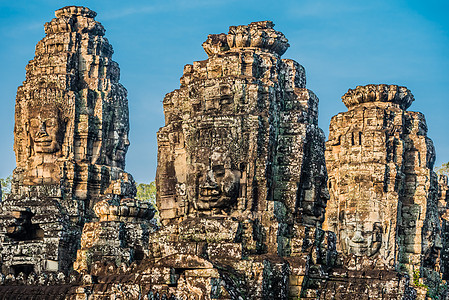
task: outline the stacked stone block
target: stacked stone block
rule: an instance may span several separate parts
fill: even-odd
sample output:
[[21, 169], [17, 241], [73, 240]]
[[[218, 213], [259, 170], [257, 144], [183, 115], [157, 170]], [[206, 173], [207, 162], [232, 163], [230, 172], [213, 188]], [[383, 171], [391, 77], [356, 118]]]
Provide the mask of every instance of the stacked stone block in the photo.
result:
[[[332, 233], [321, 230], [328, 193], [326, 185], [327, 176], [324, 159], [324, 135], [317, 125], [318, 99], [312, 91], [306, 89], [305, 69], [295, 61], [280, 58], [289, 45], [283, 34], [274, 30], [271, 22], [253, 22], [246, 26], [231, 26], [228, 34], [209, 35], [203, 47], [210, 58], [184, 67], [180, 88], [166, 95], [164, 102], [166, 124], [158, 133], [158, 162], [157, 179], [158, 195], [157, 202], [161, 215], [162, 229], [153, 235], [153, 253], [155, 261], [179, 253], [208, 258], [217, 270], [228, 294], [256, 299], [297, 297], [318, 283], [308, 277], [309, 267], [323, 275], [335, 259], [335, 239]], [[240, 282], [226, 281], [227, 275], [221, 269], [237, 274]], [[246, 289], [238, 290], [238, 285], [243, 285]]]
[[384, 84], [361, 86], [347, 92], [342, 98], [349, 111], [333, 116], [331, 121], [329, 139], [326, 144], [326, 163], [329, 174], [330, 199], [326, 211], [326, 228], [335, 232], [337, 236], [337, 250], [341, 251], [345, 268], [363, 272], [369, 270], [388, 270], [402, 274], [407, 274], [417, 282], [423, 277], [431, 289], [438, 289], [439, 281], [437, 261], [441, 247], [440, 220], [438, 213], [438, 184], [436, 175], [432, 170], [435, 159], [435, 152], [432, 142], [427, 136], [427, 128], [424, 117], [421, 113], [406, 111], [414, 99], [410, 91], [404, 87]]
[[113, 50], [106, 38], [103, 26], [94, 19], [96, 13], [84, 7], [70, 6], [56, 11], [56, 18], [45, 24], [45, 36], [36, 46], [36, 54], [26, 67], [26, 79], [17, 91], [14, 134], [14, 144], [17, 166], [13, 173], [12, 190], [0, 207], [0, 245], [1, 268], [4, 274], [55, 272], [61, 271], [67, 274], [72, 268], [84, 223], [96, 217], [93, 211], [94, 205], [108, 195], [117, 199], [131, 198], [137, 193], [132, 176], [124, 172], [126, 152], [129, 144], [128, 137], [129, 125], [127, 91], [119, 82], [119, 65], [111, 59]]

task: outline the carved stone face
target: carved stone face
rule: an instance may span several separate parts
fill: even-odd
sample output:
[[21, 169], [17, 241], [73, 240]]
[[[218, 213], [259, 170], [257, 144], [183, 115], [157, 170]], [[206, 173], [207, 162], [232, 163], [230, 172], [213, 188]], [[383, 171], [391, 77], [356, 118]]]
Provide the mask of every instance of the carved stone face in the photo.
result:
[[200, 210], [208, 210], [214, 208], [224, 208], [232, 206], [236, 201], [239, 193], [240, 171], [232, 169], [230, 159], [225, 153], [218, 151], [214, 151], [210, 158], [210, 163], [205, 172], [202, 176], [199, 183], [198, 208]]
[[124, 164], [127, 151], [130, 144], [128, 137], [128, 135], [125, 131], [122, 135], [117, 141], [117, 143], [115, 149], [115, 153], [113, 158], [114, 162], [114, 165], [120, 167]]
[[382, 242], [382, 237], [383, 229], [380, 222], [364, 221], [356, 220], [358, 219], [347, 216], [345, 225], [340, 232], [340, 240], [344, 253], [349, 254], [353, 254], [357, 256], [372, 256], [379, 252]]
[[423, 240], [423, 249], [422, 251], [424, 255], [424, 265], [432, 268], [435, 264], [439, 256], [443, 245], [442, 244], [441, 234], [437, 224], [430, 222], [429, 227], [430, 229], [426, 231], [425, 236]]
[[110, 141], [106, 147], [106, 159], [107, 159], [106, 163], [114, 167], [124, 168], [125, 161], [125, 157], [130, 143], [128, 137], [128, 133], [125, 127], [113, 128], [109, 133], [109, 139]]
[[315, 215], [320, 222], [324, 222], [325, 214], [326, 204], [330, 197], [329, 191], [327, 185], [326, 178], [325, 178], [321, 176], [317, 178], [317, 184], [319, 187], [319, 191], [317, 196], [316, 204], [314, 208], [315, 212]]
[[51, 108], [42, 108], [36, 112], [31, 112], [32, 114], [29, 120], [29, 131], [32, 144], [35, 153], [55, 153], [61, 149], [62, 139], [62, 131], [61, 120], [59, 114], [59, 110], [55, 107]]

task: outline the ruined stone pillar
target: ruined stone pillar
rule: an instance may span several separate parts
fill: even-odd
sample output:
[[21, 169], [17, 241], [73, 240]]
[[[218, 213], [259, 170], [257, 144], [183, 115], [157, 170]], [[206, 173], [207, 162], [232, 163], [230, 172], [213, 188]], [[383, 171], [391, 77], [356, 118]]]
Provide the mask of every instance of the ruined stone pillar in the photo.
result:
[[448, 210], [449, 200], [449, 194], [448, 177], [445, 175], [439, 175], [439, 187], [438, 208], [439, 212], [441, 229], [442, 247], [437, 265], [440, 267], [440, 271], [442, 275], [443, 280], [449, 280], [449, 214]]

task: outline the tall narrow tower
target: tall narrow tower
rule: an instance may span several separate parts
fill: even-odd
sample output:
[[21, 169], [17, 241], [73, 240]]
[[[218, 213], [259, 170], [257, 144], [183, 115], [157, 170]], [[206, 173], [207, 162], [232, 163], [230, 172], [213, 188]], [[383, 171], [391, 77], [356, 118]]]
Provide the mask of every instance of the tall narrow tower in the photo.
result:
[[26, 79], [18, 89], [15, 110], [14, 144], [17, 166], [14, 171], [11, 193], [0, 206], [0, 251], [3, 273], [53, 271], [68, 271], [71, 267], [79, 241], [83, 224], [94, 216], [92, 207], [107, 194], [121, 198], [135, 195], [135, 186], [132, 177], [124, 171], [129, 129], [127, 91], [119, 82], [119, 67], [111, 58], [113, 51], [111, 46], [104, 36], [105, 30], [101, 24], [94, 19], [96, 13], [84, 7], [70, 6], [55, 11], [56, 18], [45, 24], [45, 37], [37, 43], [35, 56], [26, 67]]
[[432, 171], [435, 158], [435, 152], [432, 141], [427, 137], [427, 127], [423, 114], [406, 110], [415, 98], [406, 87], [382, 84], [362, 86], [349, 90], [342, 98], [349, 111], [333, 116], [331, 121], [329, 139], [326, 144], [326, 162], [329, 174], [330, 198], [326, 212], [326, 227], [337, 234], [337, 249], [342, 252], [348, 265], [354, 265], [362, 269], [385, 269], [409, 272], [426, 276], [425, 271], [434, 270], [441, 245], [440, 228], [437, 203], [438, 191], [437, 175]]

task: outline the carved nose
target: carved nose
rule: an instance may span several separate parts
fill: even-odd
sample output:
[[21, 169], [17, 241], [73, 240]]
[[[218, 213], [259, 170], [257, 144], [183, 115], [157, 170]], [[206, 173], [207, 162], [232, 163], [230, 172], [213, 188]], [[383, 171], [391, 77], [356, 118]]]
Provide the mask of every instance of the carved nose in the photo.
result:
[[39, 130], [36, 135], [38, 137], [43, 137], [48, 135], [47, 131], [46, 133], [46, 128], [45, 123], [42, 123], [39, 129]]
[[201, 187], [204, 189], [214, 189], [218, 188], [218, 184], [216, 182], [212, 171], [208, 171], [210, 172], [207, 172], [206, 179], [203, 183]]
[[205, 180], [201, 183], [200, 188], [200, 194], [203, 196], [217, 196], [221, 193], [218, 189], [218, 185], [216, 182], [212, 171], [208, 171], [210, 172], [207, 172]]
[[213, 174], [213, 172], [208, 172], [206, 183], [206, 185], [210, 188], [214, 188], [218, 187], [217, 182], [216, 184], [215, 178]]
[[358, 230], [357, 230], [354, 235], [352, 239], [353, 242], [356, 243], [361, 243], [365, 241], [365, 240], [362, 235], [360, 231]]
[[330, 198], [330, 194], [328, 188], [325, 186], [320, 189], [320, 194], [321, 198], [326, 199], [324, 200], [329, 200]]

